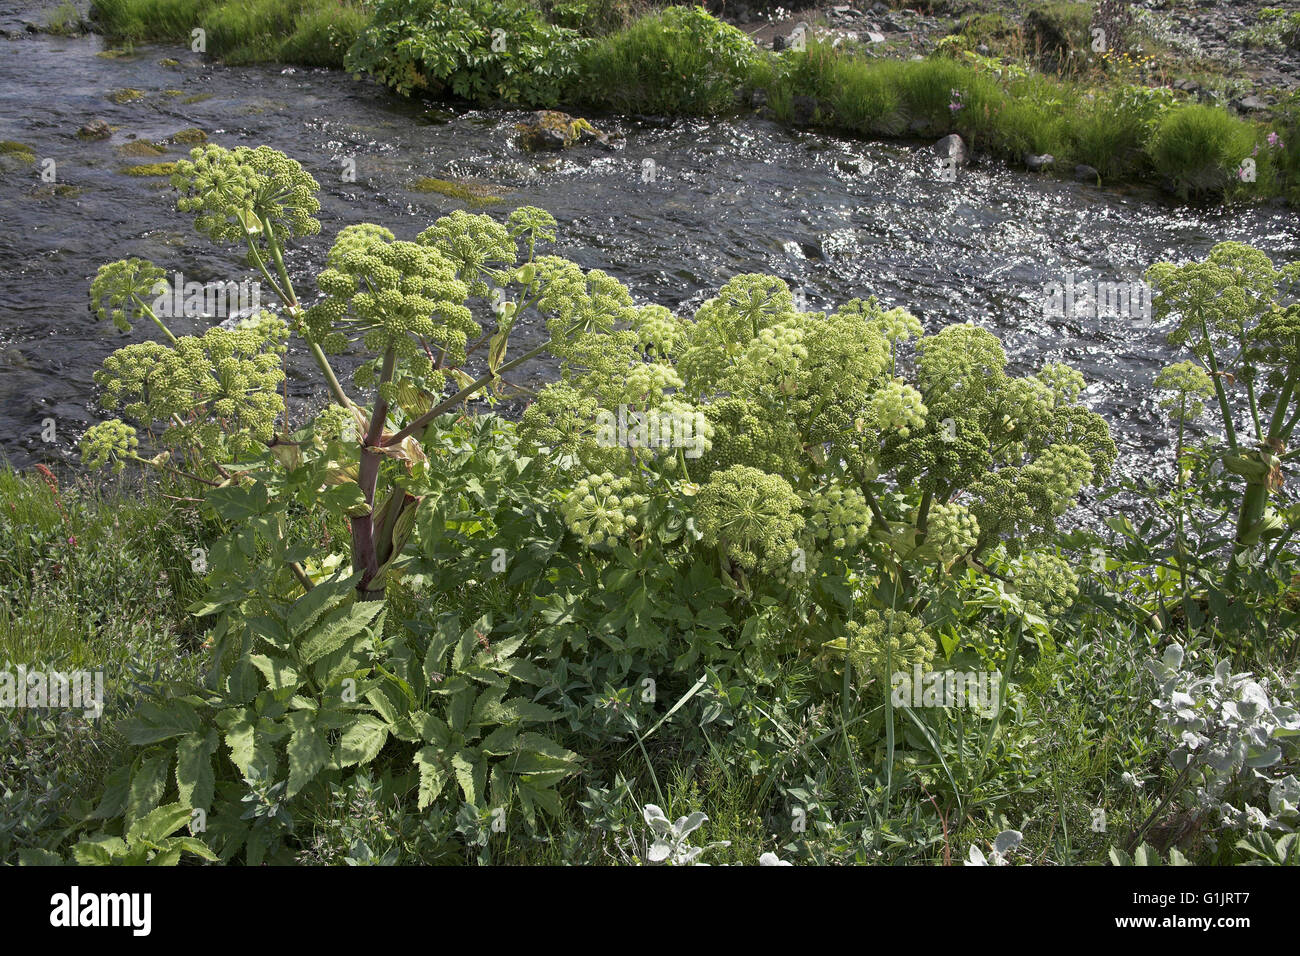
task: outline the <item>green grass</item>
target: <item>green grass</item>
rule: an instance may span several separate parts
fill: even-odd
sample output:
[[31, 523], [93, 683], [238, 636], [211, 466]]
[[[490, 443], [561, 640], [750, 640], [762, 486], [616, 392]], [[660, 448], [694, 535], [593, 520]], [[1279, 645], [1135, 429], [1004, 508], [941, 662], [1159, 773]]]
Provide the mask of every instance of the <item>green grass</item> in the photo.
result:
[[1155, 131], [1148, 149], [1155, 172], [1169, 180], [1174, 190], [1184, 197], [1220, 194], [1232, 187], [1234, 174], [1248, 157], [1254, 160], [1256, 182], [1262, 185], [1271, 168], [1267, 152], [1251, 157], [1258, 140], [1256, 127], [1219, 109], [1200, 105], [1184, 105], [1166, 114]]
[[342, 67], [343, 56], [369, 19], [359, 3], [336, 0], [128, 0], [94, 0], [106, 34], [115, 41], [172, 41], [190, 44], [195, 27], [205, 30], [206, 52], [232, 65], [266, 62], [283, 62], [311, 66]]
[[12, 674], [19, 666], [38, 671], [103, 671], [106, 716], [91, 722], [81, 710], [0, 710], [0, 863], [14, 862], [18, 851], [57, 848], [70, 818], [89, 811], [105, 776], [119, 763], [123, 744], [113, 722], [134, 705], [134, 681], [193, 673], [202, 625], [185, 610], [199, 594], [190, 549], [207, 544], [208, 534], [198, 521], [155, 491], [145, 492], [126, 483], [101, 487], [86, 478], [59, 486], [35, 472], [25, 474], [3, 468], [0, 477], [0, 668]]
[[727, 109], [734, 101], [734, 93], [742, 84], [757, 51], [743, 32], [715, 20], [696, 8], [675, 7], [644, 17], [626, 29], [599, 39], [583, 53], [573, 96], [589, 105], [624, 112], [669, 115], [711, 115]]
[[[1178, 105], [1170, 92], [1109, 81], [1103, 86], [1012, 67], [965, 53], [907, 61], [861, 56], [847, 44], [837, 49], [814, 40], [804, 53], [770, 54], [757, 50], [743, 34], [696, 9], [679, 7], [647, 12], [636, 0], [553, 0], [540, 7], [549, 19], [593, 35], [564, 98], [584, 108], [675, 116], [714, 116], [734, 110], [737, 90], [765, 89], [770, 112], [786, 122], [793, 118], [795, 97], [817, 97], [820, 107], [814, 123], [869, 137], [962, 135], [974, 149], [1018, 165], [1026, 153], [1051, 153], [1065, 175], [1078, 163], [1095, 167], [1106, 183], [1157, 182], [1185, 197], [1300, 195], [1300, 174], [1285, 117], [1286, 150], [1263, 150], [1265, 128], [1217, 107]], [[364, 4], [338, 0], [95, 0], [111, 38], [128, 42], [169, 39], [188, 43], [195, 24], [207, 30], [207, 52], [231, 64], [270, 61], [337, 67], [369, 21]], [[995, 14], [966, 18], [964, 43], [1000, 38], [1060, 59], [1071, 50], [1086, 51], [1092, 4], [1054, 1], [1027, 5], [1023, 32]], [[1255, 183], [1242, 182], [1236, 171], [1257, 146]], [[958, 89], [961, 110], [949, 108]]]
[[84, 479], [55, 490], [37, 475], [0, 470], [0, 659], [15, 664], [75, 667], [135, 664], [147, 667], [173, 656], [182, 643], [192, 645], [197, 641], [196, 623], [185, 611], [198, 594], [189, 551], [205, 544], [202, 526], [156, 493], [144, 495], [127, 486], [100, 490]]
[[[977, 58], [932, 57], [918, 62], [867, 58], [823, 42], [810, 42], [806, 53], [759, 61], [749, 75], [749, 85], [767, 90], [769, 107], [778, 119], [791, 120], [795, 96], [815, 96], [820, 102], [818, 123], [868, 137], [961, 135], [974, 149], [1018, 165], [1026, 153], [1054, 155], [1057, 169], [1069, 171], [1077, 164], [1093, 165], [1107, 182], [1156, 181], [1183, 196], [1267, 197], [1281, 190], [1275, 168], [1290, 161], [1288, 151], [1264, 149], [1266, 128], [1219, 108], [1181, 103], [1171, 91], [1124, 85], [1102, 88], [1025, 70], [1006, 70], [1000, 77]], [[1236, 175], [1240, 163], [1258, 147], [1256, 182], [1241, 182]]]

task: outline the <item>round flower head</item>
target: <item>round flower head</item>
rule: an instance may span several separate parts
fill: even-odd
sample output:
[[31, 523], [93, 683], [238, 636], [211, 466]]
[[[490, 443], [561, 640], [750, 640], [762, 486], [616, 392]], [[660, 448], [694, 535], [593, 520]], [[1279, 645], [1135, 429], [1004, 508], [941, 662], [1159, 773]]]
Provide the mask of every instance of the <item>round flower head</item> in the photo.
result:
[[946, 564], [962, 556], [975, 547], [979, 537], [979, 526], [975, 517], [966, 506], [954, 503], [948, 504], [936, 503], [931, 506], [927, 519], [926, 544], [934, 546], [941, 562]]
[[158, 296], [168, 291], [163, 270], [149, 261], [141, 258], [129, 258], [101, 266], [92, 282], [90, 292], [92, 307], [102, 320], [111, 320], [120, 331], [130, 331], [131, 320], [144, 314]]
[[282, 244], [285, 239], [319, 234], [320, 222], [314, 218], [321, 205], [316, 197], [320, 185], [294, 160], [269, 147], [227, 149], [212, 143], [192, 149], [189, 160], [178, 161], [171, 182], [181, 193], [177, 210], [194, 214], [196, 229], [216, 242], [246, 242], [257, 248], [265, 247], [270, 238]]
[[799, 512], [803, 504], [785, 479], [747, 466], [737, 465], [712, 475], [697, 497], [696, 519], [706, 547], [720, 547], [737, 565], [748, 570], [763, 570], [779, 573], [797, 545], [796, 536], [805, 523]]
[[84, 463], [89, 470], [96, 470], [110, 464], [115, 472], [119, 473], [124, 469], [126, 461], [135, 457], [135, 450], [139, 445], [135, 429], [118, 420], [112, 420], [90, 427], [82, 437], [79, 444]]
[[1199, 364], [1189, 361], [1168, 365], [1157, 375], [1154, 385], [1156, 390], [1174, 393], [1161, 399], [1160, 406], [1170, 412], [1176, 424], [1180, 421], [1191, 421], [1199, 417], [1204, 409], [1203, 400], [1214, 395], [1213, 385], [1209, 375]]
[[855, 487], [838, 482], [821, 489], [810, 496], [808, 530], [818, 542], [836, 550], [853, 550], [866, 538], [873, 517], [864, 497]]
[[847, 622], [845, 645], [856, 674], [865, 679], [873, 678], [888, 687], [892, 673], [904, 672], [909, 674], [918, 665], [924, 672], [935, 658], [937, 650], [936, 643], [925, 629], [920, 619], [904, 612], [888, 611], [883, 614], [873, 609], [866, 612], [861, 622]]
[[579, 479], [562, 504], [562, 513], [568, 527], [589, 548], [615, 545], [634, 533], [641, 521], [640, 513], [647, 500], [645, 496], [634, 491], [631, 479], [604, 472]]

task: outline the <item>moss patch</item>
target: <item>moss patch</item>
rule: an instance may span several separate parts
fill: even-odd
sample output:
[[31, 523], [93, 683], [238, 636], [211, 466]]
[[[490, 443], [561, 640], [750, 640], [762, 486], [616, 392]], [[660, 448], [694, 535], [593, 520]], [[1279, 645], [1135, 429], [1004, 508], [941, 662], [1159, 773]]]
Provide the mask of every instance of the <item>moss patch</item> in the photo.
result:
[[168, 142], [181, 145], [191, 145], [200, 144], [206, 142], [208, 138], [206, 133], [202, 130], [197, 128], [187, 128], [181, 130], [169, 137]]
[[170, 176], [175, 170], [176, 162], [161, 162], [163, 163], [139, 164], [120, 168], [119, 171], [127, 175], [139, 177], [157, 177]]
[[22, 143], [11, 141], [0, 141], [0, 155], [6, 155], [13, 156], [24, 162], [31, 163], [35, 161], [35, 151], [32, 147]]
[[187, 105], [200, 103], [213, 98], [213, 94], [204, 93], [190, 96], [182, 100], [182, 103]]
[[115, 90], [107, 94], [107, 99], [118, 105], [123, 105], [136, 102], [144, 98], [146, 94], [141, 90], [130, 88], [122, 88], [124, 89]]
[[422, 177], [413, 183], [411, 188], [415, 191], [426, 193], [436, 193], [465, 202], [471, 206], [478, 207], [496, 204], [504, 201], [503, 195], [507, 190], [485, 184], [469, 182], [458, 182], [427, 177]]
[[120, 155], [136, 158], [150, 158], [164, 155], [166, 150], [151, 142], [140, 140], [121, 145], [116, 148]]
[[80, 187], [67, 184], [44, 184], [31, 191], [30, 195], [34, 198], [39, 199], [62, 198], [75, 198], [81, 195], [84, 190]]
[[175, 67], [179, 66], [179, 61], [172, 58], [165, 58], [159, 61], [159, 65], [166, 67]]
[[174, 89], [162, 90], [164, 96], [171, 98], [179, 97], [184, 95], [184, 91]]

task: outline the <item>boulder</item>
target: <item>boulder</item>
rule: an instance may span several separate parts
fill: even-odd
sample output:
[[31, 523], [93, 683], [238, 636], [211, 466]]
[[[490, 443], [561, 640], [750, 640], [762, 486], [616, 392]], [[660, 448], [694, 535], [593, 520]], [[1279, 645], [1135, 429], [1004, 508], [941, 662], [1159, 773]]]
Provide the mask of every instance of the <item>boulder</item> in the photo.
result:
[[1085, 164], [1080, 164], [1075, 166], [1074, 171], [1074, 180], [1081, 182], [1098, 183], [1100, 179], [1100, 174], [1095, 168]]
[[970, 160], [966, 145], [961, 137], [957, 134], [949, 134], [935, 143], [933, 148], [937, 155], [946, 160], [950, 159], [955, 161], [958, 165], [964, 165]]
[[111, 137], [112, 133], [111, 129], [105, 120], [98, 118], [94, 118], [82, 126], [77, 133], [78, 137], [88, 140], [99, 140]]
[[1026, 154], [1024, 157], [1024, 162], [1027, 168], [1033, 172], [1037, 172], [1050, 165], [1055, 162], [1055, 157], [1050, 154]]
[[594, 127], [585, 119], [573, 117], [566, 113], [550, 110], [541, 110], [534, 113], [530, 120], [516, 126], [521, 131], [523, 144], [530, 149], [563, 149], [576, 144], [596, 143], [609, 148], [609, 136]]

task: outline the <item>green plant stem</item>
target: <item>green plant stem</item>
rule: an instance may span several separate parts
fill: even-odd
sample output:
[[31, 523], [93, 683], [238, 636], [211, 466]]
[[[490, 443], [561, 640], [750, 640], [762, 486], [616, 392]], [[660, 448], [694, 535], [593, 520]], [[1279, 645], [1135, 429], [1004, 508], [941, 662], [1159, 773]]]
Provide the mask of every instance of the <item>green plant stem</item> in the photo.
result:
[[374, 532], [374, 504], [376, 487], [382, 456], [375, 448], [380, 445], [389, 406], [383, 395], [383, 386], [391, 382], [396, 366], [396, 348], [390, 346], [384, 356], [378, 391], [368, 430], [363, 440], [358, 475], [358, 483], [369, 510], [366, 514], [351, 518], [350, 525], [352, 540], [352, 563], [354, 572], [361, 575], [357, 585], [358, 592], [364, 599], [377, 599], [383, 592], [371, 592], [367, 586], [379, 571], [377, 548]]
[[409, 424], [388, 439], [385, 444], [389, 446], [399, 444], [407, 438], [426, 427], [440, 415], [459, 404], [488, 385], [503, 373], [545, 352], [552, 345], [549, 338], [545, 343], [500, 366], [495, 373], [491, 372], [481, 377]]
[[1225, 391], [1222, 384], [1222, 378], [1204, 318], [1201, 318], [1201, 324], [1202, 334], [1206, 345], [1207, 363], [1211, 371], [1211, 379], [1214, 388], [1230, 449], [1235, 453], [1238, 449], [1238, 442], [1235, 427], [1229, 407]]
[[152, 308], [146, 303], [137, 297], [137, 300], [143, 313], [155, 323], [173, 345], [179, 344], [179, 340], [154, 312]]

